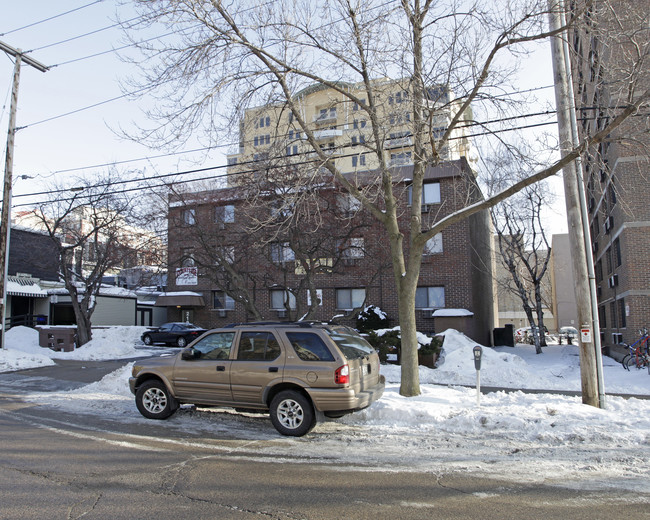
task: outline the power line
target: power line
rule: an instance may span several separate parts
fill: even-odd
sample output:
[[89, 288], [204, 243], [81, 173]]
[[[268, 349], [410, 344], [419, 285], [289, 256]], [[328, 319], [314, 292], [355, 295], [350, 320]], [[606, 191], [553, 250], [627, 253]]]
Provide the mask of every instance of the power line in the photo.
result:
[[[240, 142], [236, 143], [227, 143], [219, 145], [210, 146], [181, 151], [143, 157], [90, 165], [53, 171], [46, 174], [42, 173], [34, 173], [35, 176], [47, 177], [64, 173], [108, 167], [123, 164], [187, 154], [201, 152], [234, 146]], [[528, 117], [535, 117], [545, 115], [553, 115], [556, 111], [541, 112], [526, 114], [481, 122], [473, 122], [463, 125], [459, 125], [458, 128], [465, 128], [473, 126], [480, 126], [517, 119]], [[290, 138], [289, 134], [283, 134], [274, 136], [275, 141], [285, 138]], [[348, 124], [335, 125], [338, 127], [344, 127]], [[254, 141], [249, 141], [247, 144], [251, 145]]]
[[95, 1], [62, 13], [52, 16], [36, 22], [31, 23], [27, 25], [11, 30], [4, 33], [0, 33], [0, 36], [5, 36], [12, 33], [17, 32], [24, 29], [38, 25], [52, 20], [83, 9], [104, 1], [102, 0], [95, 0]]
[[[113, 185], [123, 185], [151, 180], [159, 180], [172, 177], [225, 169], [230, 165], [219, 165], [158, 175], [136, 179], [128, 179], [123, 181], [98, 183], [88, 187], [107, 187]], [[273, 168], [278, 166], [270, 166], [267, 161], [259, 160], [250, 160], [238, 164], [238, 166], [256, 165], [253, 168], [230, 173], [225, 175], [221, 174], [197, 178], [178, 180], [171, 184], [181, 184], [232, 177], [256, 172], [262, 170]], [[497, 132], [485, 132], [469, 135], [449, 138], [453, 140], [481, 136], [501, 132], [505, 132], [556, 124], [555, 121], [504, 129]], [[69, 192], [70, 188], [64, 188], [35, 193], [16, 195], [13, 198], [21, 198]], [[288, 165], [293, 167], [319, 163], [321, 159], [311, 159], [293, 162]], [[138, 187], [112, 191], [110, 194], [119, 194], [143, 189], [139, 185]], [[360, 153], [337, 155], [336, 159], [350, 158]], [[304, 156], [306, 157], [314, 151], [306, 151], [289, 157]], [[355, 144], [347, 144], [337, 149], [357, 147], [361, 145]], [[147, 188], [165, 187], [170, 183], [161, 183]], [[31, 203], [23, 203], [13, 207], [21, 207], [34, 205]], [[286, 156], [278, 156], [273, 159], [280, 159]]]
[[113, 28], [118, 27], [123, 23], [127, 23], [131, 22], [140, 18], [141, 17], [135, 17], [127, 21], [114, 24], [79, 35], [62, 40], [29, 50], [24, 53], [30, 53], [49, 48], [82, 38], [96, 34]]
[[[269, 165], [267, 161], [253, 160], [238, 163], [238, 166], [256, 165], [252, 168], [224, 174], [211, 175], [197, 178], [176, 180], [170, 184], [177, 185], [233, 177], [257, 172], [264, 170], [285, 166], [299, 166], [320, 163], [320, 158], [294, 162], [286, 165]], [[113, 185], [124, 185], [151, 180], [160, 180], [172, 177], [225, 169], [230, 165], [219, 165], [170, 173], [137, 179], [131, 179], [115, 182], [98, 183], [87, 187], [107, 187]], [[502, 133], [545, 126], [556, 125], [558, 121], [554, 121], [525, 125], [492, 131], [488, 131], [453, 137], [448, 140], [454, 140]], [[13, 198], [26, 197], [31, 197], [43, 195], [53, 195], [70, 191], [70, 189], [57, 189], [36, 193], [16, 195]], [[122, 194], [144, 189], [141, 185], [132, 188], [128, 188], [112, 191], [106, 194]], [[146, 187], [150, 189], [162, 187], [169, 187], [170, 183], [165, 182]], [[337, 155], [335, 159], [349, 158], [360, 153]], [[33, 206], [35, 203], [21, 203], [12, 207], [22, 207]], [[300, 156], [306, 156], [314, 152], [312, 150], [296, 154]], [[361, 145], [347, 144], [337, 149], [359, 146]], [[579, 118], [578, 121], [595, 119], [595, 117]], [[285, 156], [277, 156], [272, 159], [280, 159]], [[40, 203], [52, 202], [47, 200]], [[475, 122], [474, 127], [480, 124]], [[644, 116], [648, 114], [638, 114]]]

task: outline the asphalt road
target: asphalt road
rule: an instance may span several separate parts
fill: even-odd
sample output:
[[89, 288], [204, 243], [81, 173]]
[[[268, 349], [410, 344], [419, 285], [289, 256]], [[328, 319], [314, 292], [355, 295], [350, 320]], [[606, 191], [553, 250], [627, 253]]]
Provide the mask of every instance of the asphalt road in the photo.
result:
[[0, 374], [0, 430], [2, 437], [0, 455], [0, 519], [185, 519], [373, 519], [570, 519], [650, 519], [647, 495], [636, 500], [621, 496], [620, 490], [588, 492], [557, 486], [529, 485], [476, 477], [470, 473], [397, 471], [387, 468], [323, 463], [323, 459], [294, 456], [280, 461], [261, 455], [257, 448], [282, 439], [246, 440], [234, 436], [218, 439], [188, 431], [167, 430], [164, 422], [126, 423], [96, 415], [69, 415], [22, 400], [24, 392], [70, 389], [96, 380], [126, 363], [120, 362], [64, 362], [52, 367]]

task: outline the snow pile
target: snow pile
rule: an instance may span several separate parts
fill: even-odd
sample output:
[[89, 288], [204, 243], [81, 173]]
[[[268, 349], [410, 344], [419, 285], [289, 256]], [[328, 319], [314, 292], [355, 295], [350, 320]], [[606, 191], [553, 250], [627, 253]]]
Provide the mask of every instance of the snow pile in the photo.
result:
[[[87, 360], [105, 360], [130, 358], [148, 356], [149, 352], [143, 352], [134, 347], [147, 327], [132, 327], [124, 326], [93, 329], [93, 339], [83, 346], [70, 352], [55, 351], [39, 345], [39, 331], [21, 326], [10, 329], [5, 336], [8, 348], [0, 351], [0, 371], [15, 370], [55, 364], [52, 359]], [[10, 361], [10, 357], [15, 360], [16, 356], [23, 359], [19, 361]]]

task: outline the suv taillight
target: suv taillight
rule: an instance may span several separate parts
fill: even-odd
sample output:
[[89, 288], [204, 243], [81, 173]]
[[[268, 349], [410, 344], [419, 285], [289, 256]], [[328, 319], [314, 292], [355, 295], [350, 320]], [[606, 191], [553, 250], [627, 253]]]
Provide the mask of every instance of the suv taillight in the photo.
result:
[[344, 365], [340, 367], [335, 371], [335, 384], [348, 384], [350, 380], [349, 377], [349, 369], [348, 365]]

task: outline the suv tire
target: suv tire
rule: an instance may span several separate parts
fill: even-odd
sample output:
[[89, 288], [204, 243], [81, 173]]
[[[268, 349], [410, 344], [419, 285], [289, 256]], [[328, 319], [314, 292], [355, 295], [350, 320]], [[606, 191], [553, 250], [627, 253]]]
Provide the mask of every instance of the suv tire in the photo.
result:
[[161, 381], [155, 380], [151, 380], [141, 385], [136, 392], [136, 405], [141, 414], [148, 418], [161, 420], [166, 419], [176, 411], [178, 407], [178, 401], [170, 394], [168, 389]]
[[291, 390], [287, 390], [279, 393], [272, 399], [270, 409], [270, 417], [273, 425], [280, 434], [288, 436], [302, 436], [308, 433], [316, 425], [316, 419], [314, 409], [310, 400], [302, 394], [296, 391]]

